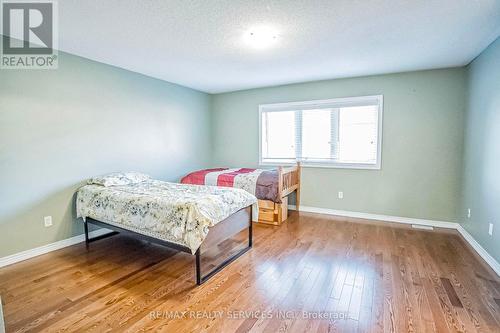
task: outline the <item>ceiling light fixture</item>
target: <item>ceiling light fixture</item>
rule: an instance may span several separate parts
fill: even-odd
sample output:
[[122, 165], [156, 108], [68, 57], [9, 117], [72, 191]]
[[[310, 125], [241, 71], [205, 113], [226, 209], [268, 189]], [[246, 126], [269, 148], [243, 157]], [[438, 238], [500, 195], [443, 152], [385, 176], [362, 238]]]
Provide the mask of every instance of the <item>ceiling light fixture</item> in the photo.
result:
[[271, 47], [272, 45], [276, 43], [278, 38], [278, 34], [276, 30], [270, 27], [266, 26], [260, 26], [251, 29], [245, 33], [244, 38], [246, 44], [256, 49], [263, 49]]

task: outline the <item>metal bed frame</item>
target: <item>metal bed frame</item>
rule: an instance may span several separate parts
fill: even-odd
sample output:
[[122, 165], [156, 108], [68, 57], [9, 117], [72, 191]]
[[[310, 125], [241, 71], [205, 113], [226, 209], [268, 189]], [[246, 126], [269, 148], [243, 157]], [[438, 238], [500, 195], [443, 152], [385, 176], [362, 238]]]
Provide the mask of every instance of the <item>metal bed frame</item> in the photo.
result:
[[[113, 225], [93, 219], [87, 217], [84, 223], [86, 250], [89, 250], [90, 243], [113, 236], [120, 233], [131, 235], [135, 238], [170, 248], [179, 251], [192, 254], [191, 249], [185, 246], [145, 235], [126, 229]], [[201, 268], [201, 244], [195, 253], [195, 261], [196, 281], [197, 285], [201, 285], [213, 276], [252, 248], [253, 243], [252, 220], [252, 208], [250, 205], [250, 222], [248, 228], [248, 246], [244, 248], [232, 256], [225, 260], [205, 275], [202, 275]], [[112, 232], [91, 238], [89, 236], [89, 224], [91, 224], [112, 230]]]

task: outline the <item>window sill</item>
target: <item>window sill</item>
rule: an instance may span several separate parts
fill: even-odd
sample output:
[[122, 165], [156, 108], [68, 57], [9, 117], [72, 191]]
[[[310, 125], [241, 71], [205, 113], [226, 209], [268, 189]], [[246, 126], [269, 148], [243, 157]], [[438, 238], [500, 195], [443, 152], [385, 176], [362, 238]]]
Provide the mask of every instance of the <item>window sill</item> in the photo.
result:
[[[314, 163], [300, 162], [301, 167], [306, 168], [311, 168], [334, 169], [343, 169], [366, 170], [381, 170], [381, 165], [377, 164], [376, 165], [368, 164], [350, 164], [346, 163], [342, 164], [319, 164], [321, 163], [316, 164]], [[289, 166], [293, 166], [297, 163], [284, 163], [264, 162], [260, 162], [258, 167], [270, 167]]]

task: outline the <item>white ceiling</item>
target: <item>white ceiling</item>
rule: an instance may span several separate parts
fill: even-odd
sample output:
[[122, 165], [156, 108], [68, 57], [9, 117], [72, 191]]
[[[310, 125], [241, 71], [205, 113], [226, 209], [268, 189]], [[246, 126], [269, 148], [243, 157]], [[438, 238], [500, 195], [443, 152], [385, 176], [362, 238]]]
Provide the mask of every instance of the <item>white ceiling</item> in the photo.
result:
[[[207, 92], [214, 93], [281, 84], [335, 78], [458, 66], [467, 64], [500, 35], [500, 0], [241, 0], [59, 0], [59, 18], [60, 50]], [[271, 26], [280, 34], [272, 48], [261, 50], [250, 49], [244, 42], [243, 35], [254, 27], [262, 24]]]

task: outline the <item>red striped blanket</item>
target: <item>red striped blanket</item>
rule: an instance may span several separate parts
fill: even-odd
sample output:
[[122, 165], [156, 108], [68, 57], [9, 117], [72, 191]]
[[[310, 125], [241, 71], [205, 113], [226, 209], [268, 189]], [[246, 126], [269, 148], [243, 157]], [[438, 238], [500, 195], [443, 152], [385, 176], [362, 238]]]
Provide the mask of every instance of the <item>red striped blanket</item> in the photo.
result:
[[181, 183], [203, 185], [231, 187], [240, 188], [245, 190], [254, 195], [259, 199], [264, 200], [270, 200], [277, 203], [281, 203], [281, 199], [278, 192], [278, 174], [277, 170], [271, 170], [244, 168], [215, 168], [196, 171], [189, 174], [181, 179]]

